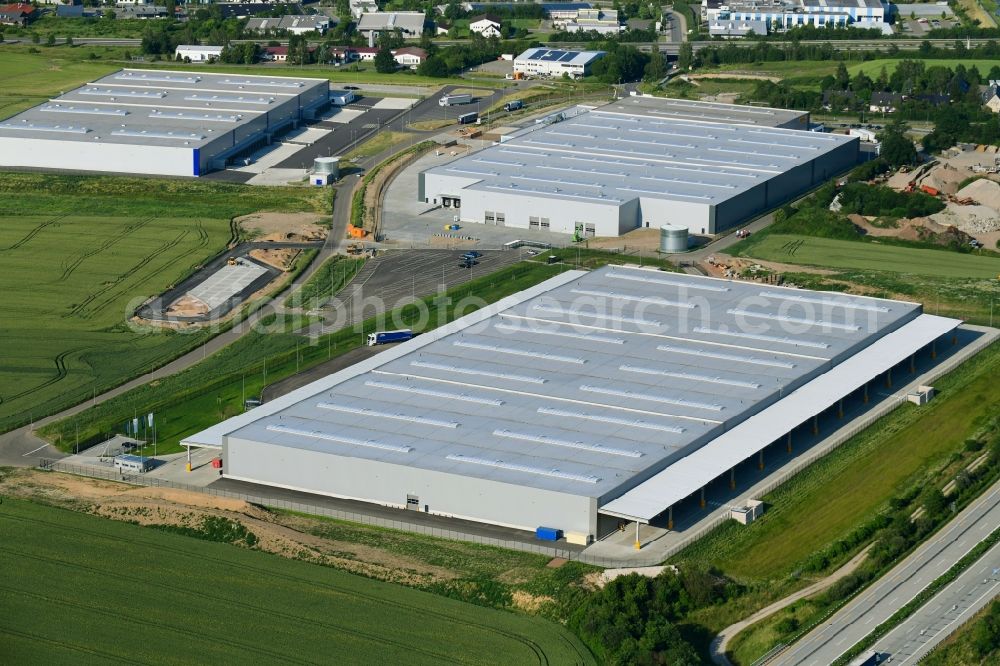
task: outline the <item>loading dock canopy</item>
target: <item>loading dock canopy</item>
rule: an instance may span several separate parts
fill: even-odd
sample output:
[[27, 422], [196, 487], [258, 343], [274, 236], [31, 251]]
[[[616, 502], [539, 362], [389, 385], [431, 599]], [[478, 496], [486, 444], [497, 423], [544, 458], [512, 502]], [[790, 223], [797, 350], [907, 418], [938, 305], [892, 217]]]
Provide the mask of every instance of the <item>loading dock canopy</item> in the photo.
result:
[[925, 314], [921, 315], [895, 330], [767, 408], [742, 422], [704, 446], [599, 509], [600, 513], [646, 522], [699, 490], [731, 468], [750, 458], [800, 425], [941, 337], [952, 331], [960, 324], [960, 320]]

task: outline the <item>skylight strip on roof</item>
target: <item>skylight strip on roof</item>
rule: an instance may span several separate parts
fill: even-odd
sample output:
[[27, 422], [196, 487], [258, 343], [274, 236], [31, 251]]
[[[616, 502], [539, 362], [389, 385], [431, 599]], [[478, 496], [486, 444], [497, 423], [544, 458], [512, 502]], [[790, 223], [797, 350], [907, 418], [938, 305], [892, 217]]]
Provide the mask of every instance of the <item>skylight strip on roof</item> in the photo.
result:
[[118, 80], [134, 80], [148, 82], [156, 82], [187, 83], [192, 84], [197, 83], [202, 80], [200, 76], [191, 76], [145, 73], [139, 74], [127, 71], [123, 71], [112, 77]]
[[770, 342], [820, 349], [827, 349], [830, 345], [826, 343], [810, 341], [786, 337], [774, 336], [763, 334], [757, 334], [725, 330], [721, 328], [701, 327], [694, 327], [693, 331], [697, 333], [702, 333], [756, 340]]
[[504, 429], [494, 429], [493, 435], [500, 437], [543, 444], [563, 447], [587, 451], [633, 458], [639, 458], [643, 456], [642, 452], [634, 450], [627, 450], [579, 441], [572, 441], [544, 435], [517, 432]]
[[759, 157], [771, 159], [800, 160], [804, 157], [800, 155], [784, 155], [760, 152], [756, 151], [750, 152], [735, 148], [731, 149], [719, 147], [704, 147], [708, 151]]
[[487, 466], [557, 478], [594, 484], [600, 483], [601, 479], [595, 476], [563, 472], [555, 468], [547, 469], [512, 463], [507, 463], [500, 460], [493, 460], [460, 454], [447, 454], [446, 459], [454, 461]]
[[639, 180], [647, 180], [659, 182], [683, 184], [686, 185], [693, 185], [703, 187], [713, 187], [725, 189], [737, 189], [739, 186], [729, 183], [713, 183], [702, 180], [691, 180], [673, 177], [653, 176], [639, 176]]
[[516, 187], [512, 185], [508, 187], [497, 185], [485, 185], [484, 188], [506, 192], [529, 192], [533, 193], [551, 195], [555, 194], [562, 197], [583, 199], [607, 203], [614, 202], [621, 203], [622, 199], [615, 197], [601, 195], [600, 196], [576, 194], [563, 191], [555, 191], [532, 188], [528, 188], [521, 186]]
[[149, 118], [158, 118], [182, 120], [190, 120], [200, 122], [216, 122], [235, 123], [241, 120], [242, 116], [238, 114], [197, 113], [190, 112], [154, 109], [149, 112]]
[[618, 188], [626, 191], [657, 195], [667, 197], [680, 197], [696, 199], [706, 201], [711, 201], [715, 199], [715, 197], [674, 192], [668, 192], [661, 190], [653, 190], [631, 187], [626, 187], [625, 186]]
[[434, 397], [449, 399], [478, 404], [493, 406], [500, 406], [504, 404], [503, 400], [450, 392], [392, 383], [378, 380], [366, 380], [364, 385], [376, 388], [380, 388]]
[[802, 143], [793, 144], [781, 143], [770, 141], [754, 141], [737, 137], [734, 137], [728, 140], [734, 143], [743, 143], [753, 145], [761, 145], [790, 148], [800, 150], [808, 150], [815, 151], [821, 148], [818, 146]]
[[673, 286], [678, 288], [719, 293], [729, 292], [731, 288], [722, 286], [703, 284], [695, 284], [683, 281], [657, 277], [649, 277], [611, 271], [607, 275], [608, 278], [662, 285], [667, 286]]
[[479, 343], [462, 340], [456, 340], [451, 343], [455, 346], [512, 355], [542, 359], [575, 364], [583, 364], [587, 361], [582, 358], [516, 348], [506, 347], [491, 344]]
[[750, 311], [743, 308], [729, 308], [726, 313], [738, 316], [756, 318], [810, 326], [818, 326], [856, 332], [861, 330], [861, 326], [828, 321], [820, 319], [811, 319], [800, 317], [763, 312]]
[[147, 130], [138, 130], [125, 128], [112, 130], [111, 135], [140, 138], [150, 138], [191, 141], [191, 140], [198, 141], [203, 140], [206, 136], [196, 133], [189, 133], [165, 131]]
[[218, 102], [243, 103], [248, 104], [269, 105], [274, 103], [274, 98], [262, 97], [250, 97], [230, 95], [210, 95], [196, 94], [187, 95], [183, 99], [187, 101], [209, 102], [207, 103]]
[[268, 87], [287, 88], [300, 88], [305, 85], [302, 81], [285, 81], [271, 80], [261, 81], [249, 79], [223, 79], [220, 83], [235, 85], [242, 85]]
[[82, 126], [62, 125], [51, 125], [39, 123], [28, 123], [23, 118], [20, 123], [9, 122], [0, 124], [0, 129], [27, 131], [76, 134], [87, 134], [90, 130], [86, 127]]
[[85, 88], [76, 92], [82, 95], [86, 95], [110, 97], [128, 97], [148, 99], [160, 99], [166, 96], [166, 93], [161, 91], [147, 90], [140, 91], [132, 90], [101, 89], [99, 88]]
[[771, 291], [763, 291], [758, 295], [768, 298], [775, 298], [789, 301], [818, 304], [827, 307], [840, 307], [850, 309], [857, 309], [866, 311], [886, 313], [891, 312], [891, 308], [883, 306], [864, 304], [846, 300], [837, 300], [825, 298], [816, 298], [787, 293]]
[[759, 389], [762, 385], [755, 382], [723, 378], [723, 377], [703, 375], [689, 372], [670, 371], [660, 370], [644, 367], [629, 365], [619, 365], [619, 369], [623, 371], [656, 376], [660, 376], [732, 386], [753, 389]]
[[399, 413], [385, 412], [368, 408], [345, 406], [327, 402], [320, 402], [316, 404], [317, 408], [346, 413], [354, 415], [369, 416], [410, 422], [425, 425], [449, 428], [457, 428], [460, 424], [457, 422], [425, 417], [415, 416]]
[[638, 419], [629, 419], [554, 408], [546, 407], [539, 407], [536, 411], [541, 414], [570, 418], [575, 418], [624, 426], [680, 434], [684, 433], [686, 429], [682, 427], [655, 423]]
[[534, 310], [556, 314], [587, 317], [640, 325], [663, 327], [662, 322], [655, 320], [650, 320], [637, 317], [633, 317], [603, 313], [576, 308], [565, 308], [561, 306], [541, 304], [536, 303], [531, 307]]
[[270, 424], [265, 428], [270, 431], [328, 441], [355, 446], [402, 453], [409, 453], [413, 451], [413, 447], [386, 443], [375, 440], [363, 440], [339, 435], [335, 435], [316, 430], [309, 430], [274, 424]]
[[[503, 323], [499, 323], [494, 326], [496, 329], [530, 333], [533, 335], [548, 335], [571, 338], [606, 344], [625, 344], [625, 339], [585, 333], [552, 330], [544, 327], [527, 327], [518, 325]], [[499, 316], [507, 316], [503, 314]], [[549, 324], [548, 320], [544, 320]]]
[[448, 167], [445, 171], [463, 174], [469, 174], [473, 175], [499, 177], [501, 172], [493, 171], [484, 171], [467, 168]]
[[513, 180], [526, 180], [532, 182], [537, 182], [550, 183], [556, 185], [568, 185], [580, 187], [603, 188], [604, 184], [570, 180], [555, 178], [547, 179], [536, 176], [525, 176], [514, 174], [509, 177]]
[[670, 300], [658, 297], [650, 296], [635, 296], [613, 292], [594, 290], [572, 289], [570, 293], [599, 297], [611, 298], [612, 299], [661, 305], [671, 307], [677, 307], [685, 309], [695, 309], [697, 306], [691, 303]]
[[656, 350], [661, 351], [717, 359], [765, 366], [792, 369], [796, 367], [795, 363], [773, 359], [765, 359], [721, 352], [716, 352], [699, 349], [692, 349], [668, 345], [659, 345]]
[[705, 403], [642, 392], [583, 384], [579, 387], [581, 391], [634, 399], [648, 400], [660, 403], [719, 412], [725, 407], [716, 403]]
[[48, 104], [40, 107], [39, 111], [58, 113], [80, 114], [110, 116], [126, 116], [129, 112], [123, 109], [111, 108], [64, 106], [60, 104]]
[[536, 384], [544, 384], [547, 380], [540, 377], [531, 376], [512, 373], [492, 371], [462, 367], [441, 363], [422, 361], [410, 361], [412, 367], [441, 370], [460, 374], [476, 376], [482, 376]]

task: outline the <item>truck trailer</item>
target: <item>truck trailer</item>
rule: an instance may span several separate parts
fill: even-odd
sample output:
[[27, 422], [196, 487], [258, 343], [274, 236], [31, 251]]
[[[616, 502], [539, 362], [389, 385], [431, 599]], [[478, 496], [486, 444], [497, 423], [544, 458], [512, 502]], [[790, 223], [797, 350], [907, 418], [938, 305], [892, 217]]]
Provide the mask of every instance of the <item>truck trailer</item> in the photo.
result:
[[409, 329], [401, 329], [403, 330], [387, 331], [370, 333], [368, 337], [367, 346], [373, 346], [383, 344], [406, 341], [412, 338], [414, 333]]
[[454, 95], [448, 95], [442, 96], [439, 100], [439, 106], [445, 107], [454, 105], [467, 104], [472, 103], [473, 99], [471, 94], [456, 94]]

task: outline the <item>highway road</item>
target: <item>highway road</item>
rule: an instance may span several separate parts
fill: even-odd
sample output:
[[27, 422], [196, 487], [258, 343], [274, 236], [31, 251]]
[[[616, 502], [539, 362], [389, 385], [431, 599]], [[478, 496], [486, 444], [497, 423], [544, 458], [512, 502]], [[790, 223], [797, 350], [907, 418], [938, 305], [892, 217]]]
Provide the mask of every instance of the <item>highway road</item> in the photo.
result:
[[[820, 666], [828, 665], [864, 638], [933, 581], [945, 572], [978, 543], [1000, 525], [1000, 481], [988, 490], [896, 567], [856, 597], [821, 625], [769, 662], [769, 666], [815, 665]], [[972, 567], [978, 572], [982, 565], [977, 564]], [[931, 615], [939, 606], [931, 605]]]
[[937, 594], [905, 622], [876, 642], [874, 648], [877, 652], [892, 655], [892, 664], [916, 664], [929, 652], [1000, 593], [1000, 544], [996, 544], [953, 582]]

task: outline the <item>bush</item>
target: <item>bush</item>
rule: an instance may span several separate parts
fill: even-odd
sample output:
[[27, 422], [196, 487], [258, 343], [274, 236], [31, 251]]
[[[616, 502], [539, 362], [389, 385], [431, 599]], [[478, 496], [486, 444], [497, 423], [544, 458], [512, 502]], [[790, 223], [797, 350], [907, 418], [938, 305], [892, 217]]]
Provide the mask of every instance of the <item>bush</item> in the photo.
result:
[[[694, 648], [685, 641], [673, 623], [699, 605], [708, 604], [725, 598], [728, 581], [713, 571], [689, 571], [679, 575], [666, 571], [651, 579], [635, 574], [619, 577], [591, 596], [573, 614], [569, 624], [605, 664], [652, 664], [693, 665], [701, 663]], [[697, 589], [694, 599], [690, 593]]]
[[775, 624], [775, 630], [784, 635], [792, 634], [799, 629], [799, 621], [794, 617], [785, 617]]
[[906, 193], [898, 192], [883, 186], [872, 186], [857, 182], [847, 184], [841, 191], [839, 200], [844, 213], [856, 213], [867, 216], [916, 217], [926, 216], [939, 212], [945, 208], [945, 204], [940, 199], [921, 192]]

